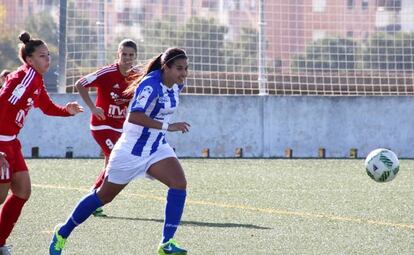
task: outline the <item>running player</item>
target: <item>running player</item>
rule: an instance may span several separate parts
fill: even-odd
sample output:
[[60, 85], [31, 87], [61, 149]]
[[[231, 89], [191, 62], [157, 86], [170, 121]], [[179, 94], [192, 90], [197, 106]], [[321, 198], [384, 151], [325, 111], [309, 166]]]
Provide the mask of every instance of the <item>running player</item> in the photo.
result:
[[166, 199], [165, 218], [163, 229], [163, 236], [158, 249], [158, 254], [187, 254], [186, 250], [179, 247], [173, 237], [180, 223], [185, 203], [187, 182], [182, 168], [174, 151], [166, 141], [165, 136], [167, 131], [180, 131], [184, 133], [189, 131], [190, 125], [186, 122], [180, 122], [170, 123], [170, 119], [179, 102], [178, 96], [183, 88], [187, 73], [188, 65], [186, 53], [182, 50], [177, 48], [169, 48], [149, 63], [146, 67], [143, 75], [138, 78], [136, 82], [130, 85], [125, 92], [129, 94], [135, 91], [126, 121], [123, 127], [123, 133], [113, 149], [108, 162], [106, 175], [103, 185], [97, 190], [85, 196], [78, 204], [64, 224], [56, 226], [49, 249], [51, 255], [61, 254], [67, 239], [73, 230], [82, 223], [98, 208], [112, 201], [123, 189], [132, 180], [146, 176], [159, 180], [169, 188]]
[[[40, 108], [46, 115], [55, 116], [71, 116], [83, 111], [82, 107], [75, 102], [68, 102], [65, 107], [54, 104], [50, 98], [45, 88], [42, 75], [49, 69], [50, 59], [47, 45], [42, 40], [36, 39], [31, 39], [27, 32], [23, 32], [19, 37], [22, 42], [19, 49], [19, 57], [23, 64], [18, 70], [9, 74], [3, 87], [0, 91], [0, 177], [0, 204], [3, 204], [0, 213], [0, 255], [6, 255], [10, 254], [9, 248], [5, 246], [6, 241], [19, 217], [23, 206], [30, 197], [31, 187], [29, 172], [21, 151], [21, 146], [17, 136], [24, 123], [29, 110], [35, 107]], [[9, 189], [12, 193], [7, 197]]]
[[[92, 188], [94, 190], [98, 189], [102, 184], [104, 179], [106, 166], [112, 149], [115, 144], [121, 135], [123, 123], [125, 119], [128, 106], [131, 96], [122, 94], [128, 86], [128, 82], [132, 79], [127, 78], [133, 76], [138, 70], [132, 68], [137, 56], [137, 45], [132, 39], [125, 39], [119, 43], [117, 54], [118, 58], [116, 63], [103, 67], [95, 72], [87, 75], [83, 77], [76, 82], [76, 86], [82, 98], [92, 113], [91, 118], [90, 127], [92, 135], [102, 150], [105, 158], [104, 167], [97, 178]], [[89, 87], [97, 87], [97, 96], [94, 104], [89, 95]], [[95, 216], [106, 216], [103, 212], [103, 210], [100, 206], [93, 214]]]

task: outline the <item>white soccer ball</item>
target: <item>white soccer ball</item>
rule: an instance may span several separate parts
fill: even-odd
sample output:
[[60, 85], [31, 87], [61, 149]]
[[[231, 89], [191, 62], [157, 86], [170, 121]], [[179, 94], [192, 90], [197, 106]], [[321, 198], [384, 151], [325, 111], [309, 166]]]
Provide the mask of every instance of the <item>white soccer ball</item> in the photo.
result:
[[393, 180], [397, 174], [399, 170], [399, 162], [398, 158], [394, 152], [388, 149], [382, 148], [378, 148], [369, 153], [365, 160], [365, 165], [367, 174], [374, 180], [378, 182], [387, 182]]

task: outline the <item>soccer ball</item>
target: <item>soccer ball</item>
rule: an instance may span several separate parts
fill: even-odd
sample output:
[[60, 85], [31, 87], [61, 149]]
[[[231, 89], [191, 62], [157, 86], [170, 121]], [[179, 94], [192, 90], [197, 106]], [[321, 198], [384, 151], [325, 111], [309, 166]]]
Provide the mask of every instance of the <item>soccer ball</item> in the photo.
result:
[[369, 153], [365, 160], [365, 165], [367, 174], [374, 180], [378, 182], [387, 182], [393, 180], [397, 174], [399, 170], [399, 161], [395, 153], [388, 149], [382, 148], [378, 148]]

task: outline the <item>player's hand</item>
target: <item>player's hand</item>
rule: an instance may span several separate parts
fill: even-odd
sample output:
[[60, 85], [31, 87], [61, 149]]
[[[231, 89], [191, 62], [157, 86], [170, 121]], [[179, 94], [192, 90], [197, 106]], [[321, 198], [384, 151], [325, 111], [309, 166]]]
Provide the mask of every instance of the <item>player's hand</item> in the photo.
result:
[[181, 131], [183, 133], [189, 132], [191, 125], [186, 122], [175, 122], [177, 123], [173, 123], [169, 124], [168, 129], [168, 131], [173, 131], [171, 132], [177, 131]]
[[95, 107], [91, 109], [92, 114], [100, 120], [105, 120], [106, 118], [104, 111], [101, 107]]
[[76, 102], [71, 102], [67, 103], [65, 107], [66, 111], [70, 113], [72, 115], [76, 115], [76, 114], [84, 111], [82, 106], [78, 104], [78, 102], [74, 101]]
[[9, 164], [6, 158], [6, 154], [4, 152], [0, 152], [0, 169], [2, 173], [5, 169], [7, 171], [9, 167]]

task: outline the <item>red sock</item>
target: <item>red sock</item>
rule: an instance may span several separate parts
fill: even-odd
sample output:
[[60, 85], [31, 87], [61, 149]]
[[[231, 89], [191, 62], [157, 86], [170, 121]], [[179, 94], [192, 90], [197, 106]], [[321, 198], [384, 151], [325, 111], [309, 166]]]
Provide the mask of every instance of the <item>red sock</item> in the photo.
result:
[[95, 179], [95, 183], [93, 187], [94, 190], [98, 189], [103, 183], [105, 176], [105, 169], [103, 169], [100, 173], [96, 180]]
[[13, 229], [15, 224], [17, 221], [20, 215], [22, 209], [27, 200], [25, 199], [20, 198], [12, 194], [10, 195], [9, 195], [2, 207], [1, 211], [0, 212], [0, 247], [4, 246], [6, 242], [6, 240], [9, 236]]

